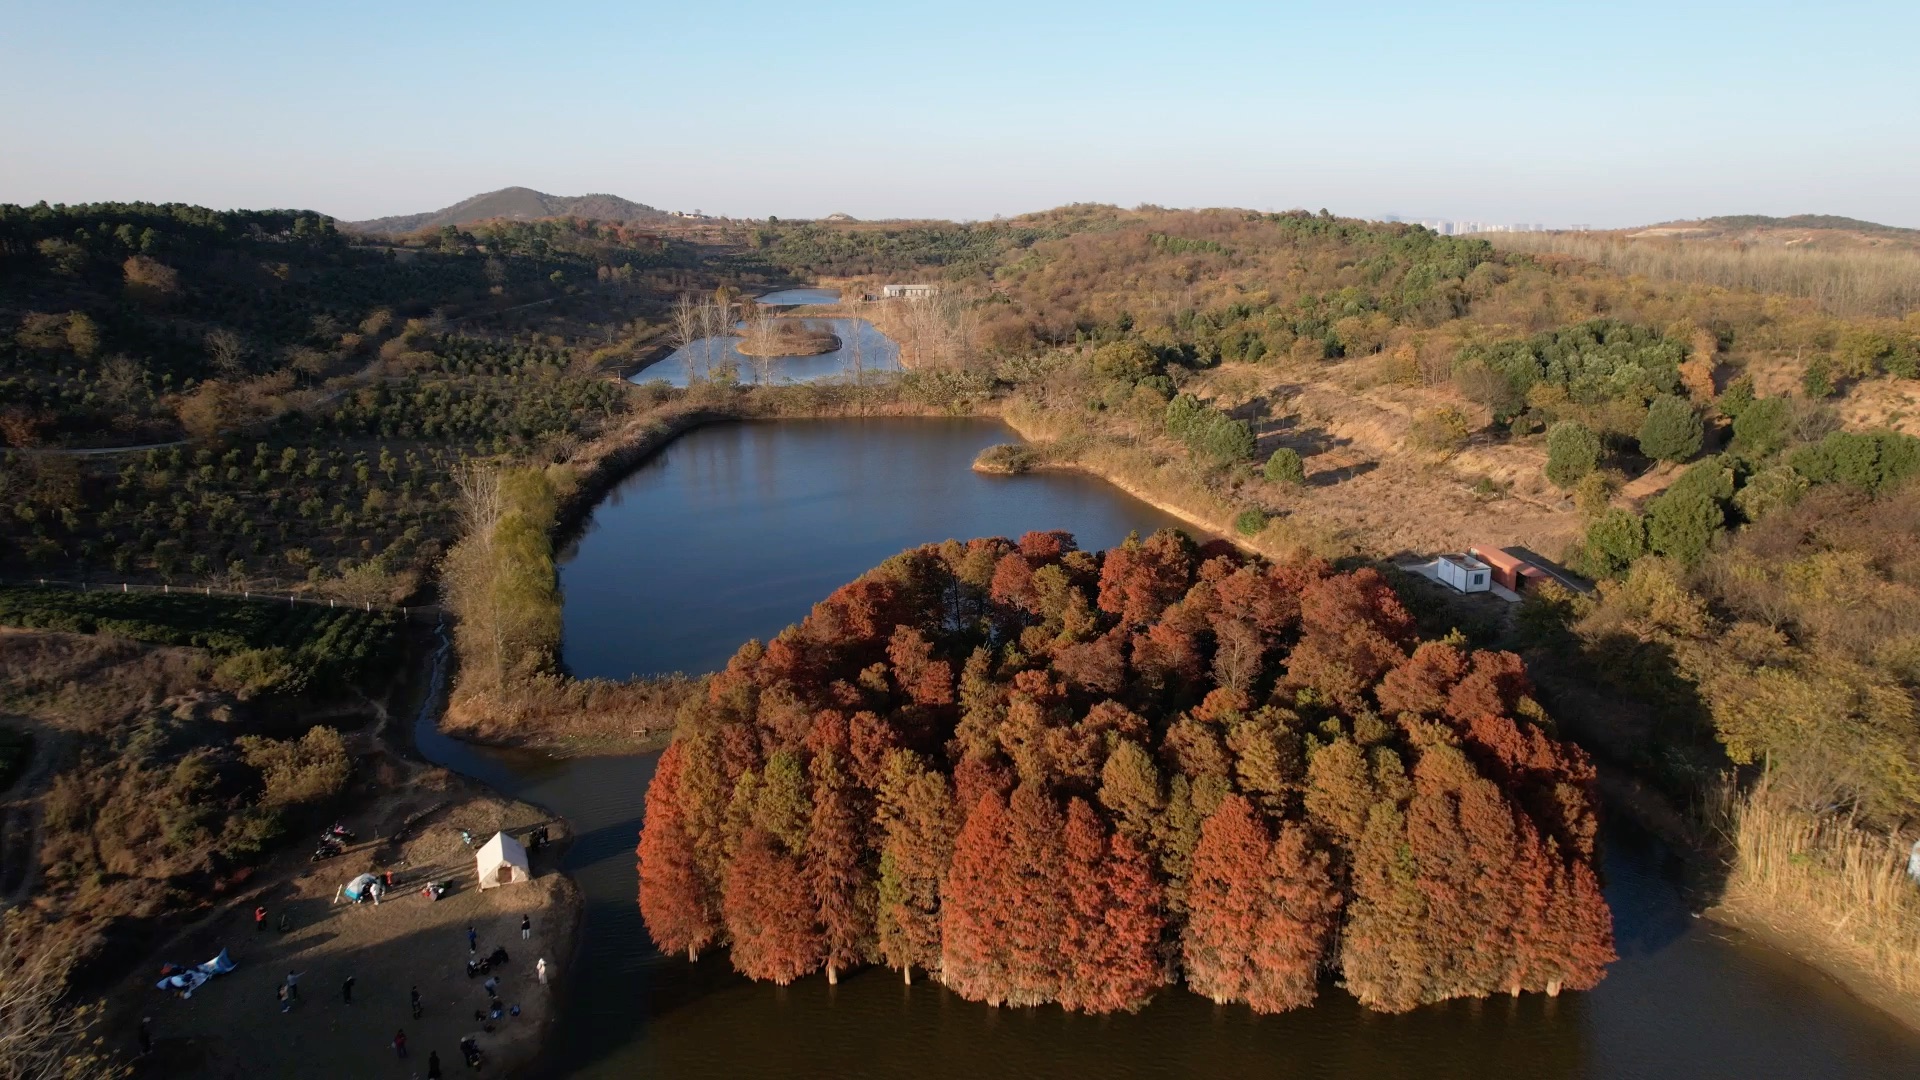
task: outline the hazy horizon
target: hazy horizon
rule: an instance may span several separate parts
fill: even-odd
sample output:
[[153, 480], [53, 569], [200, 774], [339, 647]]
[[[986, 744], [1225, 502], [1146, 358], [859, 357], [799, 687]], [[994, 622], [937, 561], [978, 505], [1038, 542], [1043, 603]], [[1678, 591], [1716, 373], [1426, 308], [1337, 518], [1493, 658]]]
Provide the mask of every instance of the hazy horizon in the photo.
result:
[[0, 202], [177, 201], [220, 207], [300, 207], [354, 220], [435, 210], [482, 192], [518, 185], [567, 196], [602, 191], [659, 207], [735, 216], [991, 219], [1077, 202], [1331, 210], [1341, 215], [1621, 226], [1735, 213], [1823, 213], [1920, 228], [1920, 66], [1871, 61], [1861, 43], [1909, 41], [1920, 24], [1916, 6], [1868, 3], [1814, 16], [1785, 4], [1621, 4], [1604, 11], [1551, 11], [1520, 5], [1217, 5], [1174, 13], [1127, 3], [975, 6], [862, 19], [748, 2], [718, 21], [676, 6], [584, 4], [559, 17], [488, 4], [425, 4], [390, 13], [360, 2], [296, 12], [217, 2], [186, 12], [84, 1], [52, 7], [9, 5], [0, 81], [11, 107], [0, 120]]

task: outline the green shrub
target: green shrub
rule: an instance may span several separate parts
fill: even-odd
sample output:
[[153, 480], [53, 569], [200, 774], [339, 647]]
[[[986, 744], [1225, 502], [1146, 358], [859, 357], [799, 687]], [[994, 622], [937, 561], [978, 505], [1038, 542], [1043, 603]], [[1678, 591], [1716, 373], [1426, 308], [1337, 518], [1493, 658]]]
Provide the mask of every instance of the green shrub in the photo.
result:
[[1789, 455], [1789, 463], [1795, 471], [1813, 483], [1840, 483], [1875, 494], [1920, 472], [1920, 439], [1894, 432], [1881, 431], [1865, 433], [1833, 432], [1818, 443], [1798, 448]]
[[1733, 418], [1734, 449], [1750, 460], [1761, 460], [1777, 452], [1785, 446], [1789, 435], [1792, 417], [1790, 403], [1786, 398], [1756, 398]]
[[1752, 377], [1744, 375], [1732, 381], [1716, 400], [1715, 404], [1721, 414], [1735, 421], [1757, 400]]
[[1593, 577], [1612, 577], [1623, 573], [1633, 561], [1647, 552], [1647, 527], [1641, 516], [1622, 509], [1610, 509], [1594, 520], [1586, 532], [1583, 548], [1583, 571]]
[[1105, 378], [1130, 383], [1134, 383], [1158, 373], [1158, 364], [1153, 354], [1137, 340], [1127, 339], [1100, 346], [1092, 355], [1092, 365], [1096, 373]]
[[973, 468], [977, 471], [995, 474], [1017, 475], [1026, 473], [1040, 463], [1040, 455], [1032, 446], [1024, 444], [997, 444], [982, 450], [973, 463]]
[[1251, 458], [1254, 451], [1255, 439], [1247, 422], [1232, 419], [1217, 409], [1188, 394], [1180, 394], [1169, 403], [1165, 415], [1165, 426], [1169, 432], [1196, 453], [1222, 464], [1229, 464]]
[[1266, 480], [1273, 483], [1296, 485], [1305, 484], [1304, 462], [1298, 452], [1290, 448], [1283, 447], [1274, 451], [1263, 468], [1263, 475]]
[[1242, 511], [1236, 516], [1234, 523], [1236, 531], [1242, 535], [1248, 537], [1256, 536], [1266, 528], [1270, 520], [1269, 515], [1263, 510], [1255, 508]]
[[1836, 392], [1832, 360], [1824, 356], [1818, 356], [1806, 362], [1801, 383], [1803, 391], [1807, 397], [1816, 399], [1830, 397]]
[[1725, 528], [1725, 514], [1720, 503], [1702, 491], [1670, 489], [1650, 502], [1647, 523], [1648, 545], [1653, 552], [1669, 557], [1689, 566], [1697, 564], [1709, 551], [1714, 540]]
[[1638, 440], [1642, 453], [1652, 458], [1677, 462], [1688, 460], [1698, 453], [1702, 444], [1704, 431], [1700, 418], [1689, 402], [1675, 395], [1661, 395], [1653, 400], [1639, 431]]
[[1795, 505], [1810, 486], [1808, 479], [1790, 466], [1780, 465], [1762, 470], [1751, 478], [1735, 495], [1733, 501], [1742, 516], [1749, 522], [1755, 522], [1775, 512]]
[[1584, 425], [1576, 421], [1562, 421], [1549, 429], [1547, 436], [1548, 461], [1545, 467], [1545, 475], [1554, 485], [1564, 490], [1573, 488], [1581, 478], [1594, 471], [1599, 462], [1602, 448], [1598, 436]]

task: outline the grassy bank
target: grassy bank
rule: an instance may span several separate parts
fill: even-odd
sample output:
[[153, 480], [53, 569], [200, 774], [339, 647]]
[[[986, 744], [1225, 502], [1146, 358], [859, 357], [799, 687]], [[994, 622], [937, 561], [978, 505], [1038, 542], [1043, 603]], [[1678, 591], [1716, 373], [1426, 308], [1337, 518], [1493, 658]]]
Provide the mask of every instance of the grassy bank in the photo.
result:
[[1765, 782], [1732, 808], [1728, 828], [1734, 859], [1725, 894], [1713, 917], [1754, 932], [1838, 977], [1857, 994], [1920, 1028], [1920, 889], [1907, 873], [1908, 840], [1854, 826], [1850, 821], [1809, 814], [1793, 807]]
[[455, 620], [456, 679], [442, 727], [450, 734], [473, 741], [567, 754], [635, 752], [664, 746], [682, 703], [703, 691], [703, 678], [682, 674], [624, 680], [574, 679], [561, 666], [561, 602], [554, 566], [555, 549], [582, 526], [602, 497], [629, 472], [686, 432], [713, 422], [890, 415], [949, 415], [979, 410], [979, 401], [909, 375], [862, 386], [831, 384], [743, 387], [708, 384], [662, 393], [649, 408], [555, 464], [515, 466], [470, 474], [461, 484], [467, 534], [450, 552], [443, 569], [443, 591]]

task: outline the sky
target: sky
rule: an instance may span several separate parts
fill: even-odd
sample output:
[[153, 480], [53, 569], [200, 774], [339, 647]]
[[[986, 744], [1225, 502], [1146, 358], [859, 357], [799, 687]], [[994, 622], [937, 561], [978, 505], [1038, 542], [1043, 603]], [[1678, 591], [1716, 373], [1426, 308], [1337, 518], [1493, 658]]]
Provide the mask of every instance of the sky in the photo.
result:
[[299, 207], [350, 220], [435, 209], [479, 192], [520, 184], [556, 194], [609, 192], [658, 207], [729, 215], [992, 218], [1074, 202], [1329, 209], [1342, 215], [1618, 226], [1729, 213], [1831, 213], [1920, 228], [1920, 2], [1860, 2], [1366, 3], [1046, 3], [586, 3], [181, 3], [0, 0], [0, 202], [181, 201], [221, 208]]

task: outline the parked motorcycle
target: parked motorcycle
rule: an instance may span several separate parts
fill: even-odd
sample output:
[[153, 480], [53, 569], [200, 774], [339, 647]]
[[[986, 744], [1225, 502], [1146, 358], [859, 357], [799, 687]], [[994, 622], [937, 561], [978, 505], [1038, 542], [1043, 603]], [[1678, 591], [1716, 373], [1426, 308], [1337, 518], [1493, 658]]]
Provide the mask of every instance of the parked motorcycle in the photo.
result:
[[355, 838], [355, 834], [337, 822], [322, 834], [322, 841], [352, 842]]

